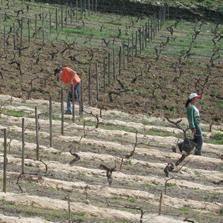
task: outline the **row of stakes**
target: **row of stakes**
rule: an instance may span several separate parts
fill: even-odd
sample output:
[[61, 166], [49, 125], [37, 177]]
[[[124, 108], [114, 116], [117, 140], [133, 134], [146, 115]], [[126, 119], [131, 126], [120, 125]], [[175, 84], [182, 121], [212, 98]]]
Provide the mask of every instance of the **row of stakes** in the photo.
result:
[[[4, 141], [3, 144], [4, 149], [3, 150], [3, 192], [7, 193], [6, 192], [6, 191], [7, 167], [7, 162], [8, 164], [7, 157], [7, 129], [5, 128], [3, 129], [2, 129]], [[39, 151], [40, 147], [39, 138], [39, 124], [38, 119], [39, 119], [37, 106], [35, 106], [35, 131], [36, 135], [35, 139], [36, 143], [36, 160], [40, 160]], [[24, 170], [25, 140], [25, 118], [22, 118], [22, 130], [21, 135], [22, 145], [22, 149], [21, 160], [22, 158], [21, 165], [21, 174], [25, 174]], [[52, 147], [53, 145], [53, 133], [52, 128], [53, 130], [52, 119], [52, 99], [50, 95], [49, 100], [49, 146]], [[61, 89], [61, 135], [64, 135], [64, 106], [63, 93], [63, 89]], [[75, 122], [75, 109], [74, 94], [72, 94], [72, 122]], [[82, 105], [82, 101], [81, 99], [81, 103]]]

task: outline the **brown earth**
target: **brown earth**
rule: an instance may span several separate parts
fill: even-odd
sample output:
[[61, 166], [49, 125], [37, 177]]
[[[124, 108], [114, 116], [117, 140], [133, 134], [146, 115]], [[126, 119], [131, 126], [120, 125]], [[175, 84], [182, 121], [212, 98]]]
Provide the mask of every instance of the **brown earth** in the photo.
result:
[[[83, 93], [84, 103], [88, 103], [88, 64], [91, 63], [91, 92], [92, 104], [104, 108], [117, 108], [121, 110], [134, 113], [137, 112], [143, 112], [159, 116], [168, 115], [177, 117], [184, 116], [184, 104], [189, 93], [195, 91], [200, 91], [207, 75], [200, 77], [195, 77], [196, 72], [207, 74], [207, 68], [205, 67], [190, 65], [191, 62], [183, 65], [183, 72], [182, 76], [177, 75], [171, 67], [176, 58], [162, 56], [157, 62], [150, 56], [141, 56], [130, 58], [126, 68], [121, 73], [116, 82], [111, 77], [111, 85], [104, 90], [102, 74], [103, 68], [101, 63], [103, 54], [106, 50], [93, 49], [93, 51], [87, 48], [83, 49], [75, 45], [66, 50], [66, 45], [62, 43], [46, 44], [42, 47], [41, 43], [33, 41], [30, 48], [24, 50], [21, 57], [9, 50], [4, 52], [2, 48], [0, 52], [1, 58], [0, 64], [1, 68], [1, 76], [0, 93], [8, 94], [19, 97], [28, 98], [41, 98], [48, 99], [50, 93], [55, 100], [59, 100], [60, 88], [54, 76], [54, 69], [60, 64], [65, 64], [77, 70], [80, 74], [83, 84]], [[208, 121], [212, 119], [217, 121], [222, 120], [222, 107], [218, 105], [222, 99], [223, 92], [222, 83], [223, 85], [222, 70], [219, 66], [211, 69], [211, 76], [209, 81], [204, 90], [204, 102], [201, 110], [202, 118]], [[95, 66], [94, 61], [99, 61], [100, 88], [99, 95], [99, 102], [96, 101]], [[93, 52], [93, 59], [90, 60], [89, 52]]]

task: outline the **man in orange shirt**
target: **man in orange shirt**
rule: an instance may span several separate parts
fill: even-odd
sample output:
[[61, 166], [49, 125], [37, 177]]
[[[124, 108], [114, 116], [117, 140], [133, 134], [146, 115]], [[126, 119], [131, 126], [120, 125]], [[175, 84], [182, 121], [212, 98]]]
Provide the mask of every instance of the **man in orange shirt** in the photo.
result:
[[79, 114], [82, 114], [83, 110], [81, 100], [81, 80], [77, 73], [73, 70], [70, 68], [66, 66], [62, 67], [60, 67], [55, 70], [55, 74], [56, 74], [58, 80], [62, 81], [64, 84], [68, 86], [67, 101], [67, 109], [65, 113], [66, 114], [71, 114], [72, 112], [71, 101], [72, 103], [72, 89], [73, 87], [73, 92], [75, 92], [76, 96], [79, 106]]

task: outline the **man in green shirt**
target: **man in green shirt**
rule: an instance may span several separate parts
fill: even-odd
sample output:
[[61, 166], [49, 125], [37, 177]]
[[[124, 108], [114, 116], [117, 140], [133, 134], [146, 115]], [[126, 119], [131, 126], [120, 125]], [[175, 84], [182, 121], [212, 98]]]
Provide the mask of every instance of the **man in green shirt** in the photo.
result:
[[202, 148], [203, 142], [202, 131], [200, 125], [200, 114], [199, 110], [196, 105], [198, 100], [202, 98], [202, 95], [198, 95], [197, 93], [191, 93], [189, 96], [185, 106], [186, 107], [187, 117], [189, 123], [189, 127], [191, 130], [194, 137], [194, 141], [196, 144], [196, 149], [194, 154], [197, 155], [201, 155]]

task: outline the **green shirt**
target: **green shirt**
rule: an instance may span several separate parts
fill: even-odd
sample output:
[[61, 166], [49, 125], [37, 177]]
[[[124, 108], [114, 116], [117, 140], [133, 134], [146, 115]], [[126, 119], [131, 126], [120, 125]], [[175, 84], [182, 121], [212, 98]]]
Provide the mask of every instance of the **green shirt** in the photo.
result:
[[196, 107], [195, 105], [191, 104], [189, 104], [186, 111], [187, 113], [187, 117], [189, 124], [189, 128], [192, 129], [197, 127], [198, 125], [199, 127], [200, 119], [200, 115], [199, 111]]

